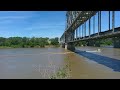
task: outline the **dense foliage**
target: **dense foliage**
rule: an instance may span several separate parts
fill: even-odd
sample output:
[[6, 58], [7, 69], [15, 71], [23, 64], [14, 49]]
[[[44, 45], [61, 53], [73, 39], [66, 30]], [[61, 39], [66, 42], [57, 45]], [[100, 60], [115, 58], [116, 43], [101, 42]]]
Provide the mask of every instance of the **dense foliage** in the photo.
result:
[[55, 38], [50, 39], [51, 43], [51, 45], [58, 45], [59, 44], [58, 39], [57, 37]]
[[[113, 45], [113, 41], [112, 38], [106, 38], [108, 39], [104, 39], [94, 40], [93, 44], [100, 44], [100, 46], [112, 46]], [[80, 42], [75, 42], [75, 46], [87, 46], [88, 41], [78, 41]], [[90, 42], [92, 43], [92, 39]]]
[[30, 38], [26, 37], [10, 37], [8, 38], [0, 37], [0, 46], [3, 47], [3, 46], [10, 47], [15, 47], [13, 48], [20, 47], [24, 48], [31, 47], [45, 47], [47, 45], [58, 45], [59, 44], [57, 36], [56, 38], [54, 38], [50, 39], [46, 37], [47, 38], [41, 38], [43, 37], [38, 38], [34, 37]]

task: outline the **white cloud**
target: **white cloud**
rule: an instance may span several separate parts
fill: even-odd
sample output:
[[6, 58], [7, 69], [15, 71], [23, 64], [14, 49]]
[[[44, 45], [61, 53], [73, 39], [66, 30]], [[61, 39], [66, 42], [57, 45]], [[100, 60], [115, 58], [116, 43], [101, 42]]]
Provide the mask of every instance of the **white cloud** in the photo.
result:
[[31, 17], [32, 16], [2, 16], [1, 15], [0, 20], [16, 20], [27, 19]]
[[6, 24], [15, 23], [16, 21], [23, 20], [30, 18], [30, 16], [1, 16], [0, 19], [0, 24]]
[[60, 23], [35, 23], [29, 27], [23, 29], [29, 31], [30, 31], [38, 29], [41, 30], [46, 30], [44, 29], [48, 30], [55, 29], [57, 30], [59, 28], [60, 29], [65, 27], [64, 23], [62, 22], [58, 22]]

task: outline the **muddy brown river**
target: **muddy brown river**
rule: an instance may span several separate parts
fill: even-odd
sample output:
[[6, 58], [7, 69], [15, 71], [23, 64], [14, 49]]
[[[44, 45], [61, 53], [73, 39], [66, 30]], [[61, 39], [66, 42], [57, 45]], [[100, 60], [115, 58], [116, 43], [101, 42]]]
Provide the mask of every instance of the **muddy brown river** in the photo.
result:
[[[79, 50], [77, 52], [73, 53], [69, 51], [62, 48], [25, 48], [7, 49], [0, 49], [0, 78], [3, 79], [17, 79], [47, 79], [52, 75], [58, 71], [58, 69], [64, 66], [66, 62], [65, 59], [67, 57], [70, 70], [69, 72], [72, 79], [89, 79], [94, 78], [92, 79], [112, 78], [120, 78], [120, 70], [119, 66], [120, 56], [120, 49], [109, 48], [105, 48], [101, 47], [102, 48], [94, 47], [78, 47], [75, 49]], [[98, 49], [102, 50], [100, 51], [102, 52], [90, 52], [88, 53], [84, 51], [94, 51]]]

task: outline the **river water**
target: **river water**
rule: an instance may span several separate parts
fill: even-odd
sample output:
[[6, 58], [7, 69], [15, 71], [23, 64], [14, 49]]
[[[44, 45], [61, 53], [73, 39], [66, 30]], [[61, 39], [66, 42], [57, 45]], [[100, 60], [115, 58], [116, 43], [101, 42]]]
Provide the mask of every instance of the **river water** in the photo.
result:
[[0, 49], [0, 78], [49, 78], [50, 74], [54, 73], [56, 70], [64, 64], [64, 60], [65, 54], [61, 52], [64, 52], [64, 49], [58, 48], [18, 48], [16, 49]]
[[[69, 51], [62, 48], [24, 48], [6, 49], [0, 49], [0, 78], [8, 78], [17, 79], [15, 78], [22, 79], [44, 79], [48, 78], [55, 73], [56, 73], [59, 68], [64, 66], [66, 62], [65, 59], [67, 56], [69, 60], [70, 72], [71, 78], [84, 78], [82, 79], [91, 78], [120, 78], [120, 69], [119, 62], [115, 62], [118, 61], [120, 61], [120, 49], [109, 48], [87, 47], [77, 47], [76, 49], [78, 50], [77, 53], [73, 53]], [[101, 52], [92, 52], [88, 53], [84, 51], [91, 51], [96, 50], [100, 48]], [[100, 61], [103, 60], [105, 61]], [[105, 63], [100, 63], [103, 62]], [[110, 64], [113, 63], [112, 65]]]

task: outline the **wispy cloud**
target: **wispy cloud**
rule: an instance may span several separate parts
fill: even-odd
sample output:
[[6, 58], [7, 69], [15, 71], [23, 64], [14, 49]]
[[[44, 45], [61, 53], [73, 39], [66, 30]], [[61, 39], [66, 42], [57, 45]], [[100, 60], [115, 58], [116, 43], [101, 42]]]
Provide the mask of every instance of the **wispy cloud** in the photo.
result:
[[21, 16], [3, 16], [5, 17], [0, 17], [0, 19], [24, 19], [29, 17]]
[[18, 36], [22, 35], [18, 32], [12, 32], [5, 30], [0, 30], [0, 36], [5, 37]]
[[6, 24], [13, 23], [15, 21], [11, 20], [2, 20], [1, 19], [0, 24]]
[[6, 24], [6, 27], [8, 23], [9, 25], [11, 22], [11, 24], [21, 21], [25, 20], [30, 18], [32, 16], [1, 16], [0, 19], [0, 24]]
[[58, 30], [59, 29], [64, 28], [65, 24], [64, 26], [64, 22], [60, 22], [56, 23], [55, 22], [53, 23], [35, 23], [32, 25], [26, 28], [23, 29], [29, 31], [30, 31], [38, 29], [41, 30], [46, 30], [44, 29], [49, 30], [54, 29]]
[[40, 23], [35, 23], [32, 25], [26, 28], [24, 28], [24, 32], [25, 31], [29, 32], [29, 36], [31, 37], [35, 36], [36, 37], [46, 37], [44, 36], [49, 37], [60, 37], [61, 35], [61, 33], [63, 33], [65, 26], [64, 22], [54, 22], [48, 23], [50, 22], [44, 23], [42, 23], [38, 22]]
[[[36, 36], [41, 37], [48, 36], [46, 37], [61, 36], [58, 34], [61, 34], [63, 30], [64, 32], [65, 24], [64, 19], [60, 19], [61, 17], [59, 16], [60, 18], [56, 18], [58, 17], [53, 15], [59, 15], [61, 14], [56, 12], [55, 13], [57, 14], [54, 14], [50, 12], [17, 12], [11, 11], [13, 12], [9, 11], [11, 12], [0, 12], [0, 36], [7, 36], [5, 37], [14, 36], [29, 36], [29, 37], [33, 36], [38, 37]], [[49, 16], [52, 15], [54, 16]]]

